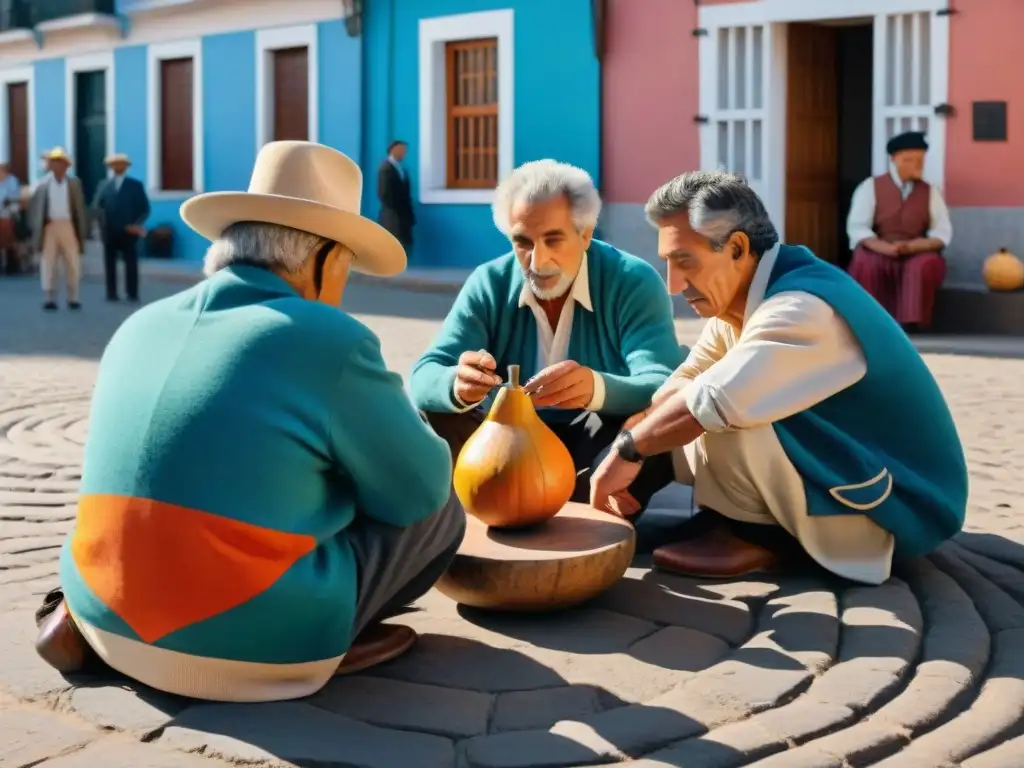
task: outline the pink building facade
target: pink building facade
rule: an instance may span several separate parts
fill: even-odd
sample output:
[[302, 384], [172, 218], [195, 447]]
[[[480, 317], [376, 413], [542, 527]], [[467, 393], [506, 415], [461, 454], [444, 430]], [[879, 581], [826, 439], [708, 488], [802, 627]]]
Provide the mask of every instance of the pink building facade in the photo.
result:
[[655, 235], [642, 214], [643, 203], [657, 186], [685, 169], [724, 169], [744, 175], [760, 193], [787, 241], [809, 244], [824, 257], [843, 263], [848, 257], [844, 222], [851, 194], [858, 181], [888, 169], [885, 145], [889, 137], [905, 130], [925, 130], [930, 146], [925, 179], [941, 188], [953, 216], [954, 240], [947, 254], [949, 286], [978, 286], [982, 259], [1002, 246], [1024, 256], [1024, 93], [1024, 78], [1007, 57], [1024, 27], [1024, 0], [703, 0], [698, 4], [677, 0], [606, 0], [606, 41], [602, 65], [602, 183], [606, 203], [602, 234], [622, 247], [651, 259], [656, 257]]

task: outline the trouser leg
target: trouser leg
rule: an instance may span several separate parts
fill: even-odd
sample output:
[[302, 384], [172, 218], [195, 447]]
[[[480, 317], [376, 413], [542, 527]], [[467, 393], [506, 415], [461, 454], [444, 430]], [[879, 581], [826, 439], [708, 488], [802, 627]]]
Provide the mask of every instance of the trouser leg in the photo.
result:
[[[609, 417], [590, 412], [583, 412], [570, 422], [548, 424], [570, 450], [577, 473], [577, 483], [571, 501], [590, 503], [590, 484], [593, 472], [610, 450], [611, 444], [621, 430], [625, 418]], [[642, 511], [646, 508], [652, 496], [674, 480], [671, 454], [666, 453], [649, 457], [645, 460], [637, 477], [628, 490], [640, 505]]]
[[359, 584], [353, 638], [371, 625], [395, 614], [427, 592], [446, 570], [462, 542], [466, 525], [465, 512], [452, 492], [448, 501], [442, 509], [424, 519], [405, 528], [399, 528], [360, 515], [347, 532], [356, 560]]
[[104, 270], [106, 290], [106, 297], [110, 300], [116, 299], [118, 294], [117, 285], [117, 256], [118, 252], [116, 242], [113, 236], [108, 235], [104, 240]]
[[77, 303], [80, 278], [81, 245], [78, 240], [73, 224], [68, 221], [57, 221], [50, 224], [57, 227], [58, 243], [64, 265], [67, 288], [67, 301]]
[[133, 301], [139, 298], [139, 285], [138, 242], [136, 237], [129, 235], [121, 235], [121, 252], [125, 267], [125, 287], [127, 298]]
[[53, 222], [45, 225], [42, 242], [42, 250], [40, 258], [40, 276], [42, 289], [48, 301], [52, 301], [55, 294], [55, 286], [59, 248], [59, 243]]

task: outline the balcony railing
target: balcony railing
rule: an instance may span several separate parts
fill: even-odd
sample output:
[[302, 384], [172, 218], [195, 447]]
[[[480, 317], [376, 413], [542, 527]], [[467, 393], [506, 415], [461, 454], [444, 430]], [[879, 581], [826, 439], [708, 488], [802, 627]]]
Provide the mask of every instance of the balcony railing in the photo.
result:
[[33, 26], [46, 22], [64, 18], [86, 14], [93, 14], [116, 15], [116, 0], [32, 0], [25, 5], [31, 5], [31, 21]]
[[31, 28], [33, 24], [29, 0], [0, 0], [0, 33]]

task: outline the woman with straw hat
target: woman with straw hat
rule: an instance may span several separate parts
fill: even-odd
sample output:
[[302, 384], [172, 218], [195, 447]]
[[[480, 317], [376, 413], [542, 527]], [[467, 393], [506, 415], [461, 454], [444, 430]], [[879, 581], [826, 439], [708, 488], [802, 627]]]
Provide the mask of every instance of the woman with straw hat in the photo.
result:
[[159, 690], [209, 700], [266, 701], [309, 696], [338, 674], [362, 669], [405, 652], [417, 638], [410, 627], [379, 623], [430, 589], [461, 544], [466, 517], [451, 492], [451, 456], [445, 443], [418, 417], [397, 375], [387, 371], [376, 335], [339, 308], [350, 269], [386, 277], [404, 270], [406, 257], [397, 239], [360, 213], [361, 171], [349, 158], [330, 148], [305, 142], [274, 142], [260, 151], [248, 191], [200, 194], [182, 205], [183, 220], [213, 242], [206, 257], [204, 283], [142, 309], [121, 325], [104, 354], [94, 395], [76, 528], [62, 551], [62, 593], [51, 594], [40, 613], [39, 653], [64, 671], [103, 664]]

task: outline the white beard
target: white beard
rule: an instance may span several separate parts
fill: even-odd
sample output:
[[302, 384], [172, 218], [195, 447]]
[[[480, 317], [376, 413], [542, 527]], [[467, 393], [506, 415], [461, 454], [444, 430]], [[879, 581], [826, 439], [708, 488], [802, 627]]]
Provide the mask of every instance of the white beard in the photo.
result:
[[562, 297], [570, 290], [575, 279], [575, 275], [569, 275], [565, 273], [561, 273], [555, 284], [551, 287], [543, 288], [539, 285], [531, 278], [529, 281], [531, 290], [538, 299], [545, 300], [550, 300]]

